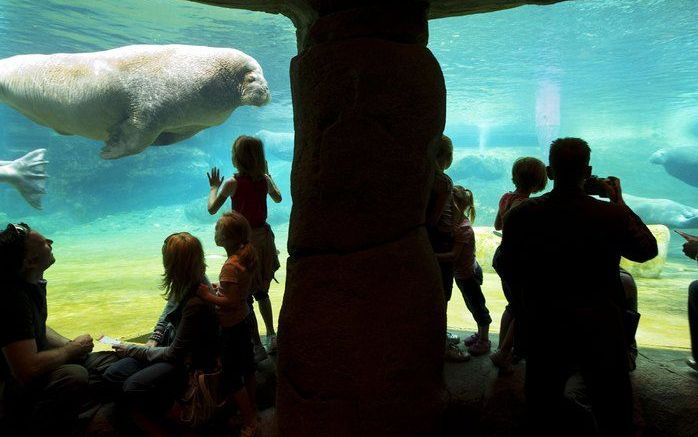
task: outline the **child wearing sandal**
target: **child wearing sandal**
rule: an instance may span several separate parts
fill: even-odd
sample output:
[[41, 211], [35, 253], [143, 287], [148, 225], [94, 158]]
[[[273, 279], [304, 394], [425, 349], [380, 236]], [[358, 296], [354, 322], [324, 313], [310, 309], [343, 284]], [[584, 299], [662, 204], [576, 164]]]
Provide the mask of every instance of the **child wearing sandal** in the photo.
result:
[[490, 351], [491, 343], [488, 336], [489, 332], [489, 326], [492, 322], [481, 287], [483, 280], [482, 270], [475, 257], [475, 235], [472, 227], [476, 214], [473, 195], [471, 191], [459, 185], [453, 187], [454, 246], [451, 252], [437, 253], [437, 259], [452, 261], [455, 281], [460, 290], [466, 305], [478, 325], [478, 332], [463, 341], [469, 353], [475, 356], [482, 355]]
[[221, 360], [223, 371], [221, 386], [223, 393], [230, 393], [239, 409], [243, 419], [243, 426], [239, 436], [250, 437], [255, 435], [257, 427], [257, 415], [255, 397], [256, 386], [254, 357], [248, 317], [250, 310], [248, 302], [254, 271], [258, 262], [256, 251], [250, 240], [251, 231], [248, 221], [240, 214], [234, 211], [226, 213], [217, 221], [215, 231], [215, 241], [217, 245], [225, 248], [228, 257], [221, 269], [218, 286], [214, 285], [215, 295], [211, 293], [209, 287], [202, 284], [197, 291], [199, 298], [216, 305], [216, 312], [221, 328]]
[[[498, 212], [496, 216], [494, 226], [496, 230], [502, 230], [503, 222], [506, 215], [512, 208], [529, 198], [531, 194], [542, 191], [547, 185], [547, 174], [545, 164], [537, 158], [531, 157], [523, 157], [516, 160], [512, 167], [512, 181], [515, 186], [515, 190], [504, 194], [500, 199]], [[508, 370], [512, 364], [515, 335], [515, 323], [518, 301], [516, 294], [511, 285], [502, 279], [502, 288], [508, 303], [501, 318], [499, 347], [490, 357], [495, 366], [504, 371]], [[494, 255], [492, 265], [499, 274], [498, 261], [500, 249], [498, 248]]]
[[[273, 314], [269, 296], [270, 283], [280, 266], [273, 233], [267, 222], [267, 195], [276, 203], [280, 203], [282, 198], [279, 190], [269, 173], [265, 157], [263, 143], [259, 139], [243, 135], [236, 139], [232, 147], [232, 162], [238, 173], [224, 182], [218, 169], [214, 166], [208, 175], [210, 187], [208, 202], [208, 212], [213, 215], [219, 210], [228, 197], [232, 202], [232, 209], [243, 215], [248, 221], [252, 229], [251, 242], [257, 251], [259, 259], [257, 272], [252, 279], [252, 295], [257, 302], [266, 328], [267, 342], [270, 354], [276, 351], [276, 337]], [[253, 340], [255, 344], [255, 360], [258, 362], [266, 358], [267, 354], [261, 342], [254, 312], [252, 312], [253, 326]], [[250, 307], [252, 304], [252, 297], [250, 297]]]

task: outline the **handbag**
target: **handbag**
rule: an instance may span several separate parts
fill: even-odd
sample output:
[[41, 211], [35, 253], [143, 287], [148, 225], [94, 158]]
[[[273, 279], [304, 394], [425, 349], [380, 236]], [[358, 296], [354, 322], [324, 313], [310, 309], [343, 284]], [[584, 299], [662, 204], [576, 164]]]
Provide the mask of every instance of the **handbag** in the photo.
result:
[[220, 385], [222, 374], [222, 370], [218, 369], [208, 373], [201, 370], [196, 370], [190, 371], [187, 386], [185, 391], [179, 402], [181, 410], [180, 415], [180, 421], [192, 427], [196, 427], [209, 421], [215, 413], [221, 409], [225, 404], [225, 398], [220, 395]]

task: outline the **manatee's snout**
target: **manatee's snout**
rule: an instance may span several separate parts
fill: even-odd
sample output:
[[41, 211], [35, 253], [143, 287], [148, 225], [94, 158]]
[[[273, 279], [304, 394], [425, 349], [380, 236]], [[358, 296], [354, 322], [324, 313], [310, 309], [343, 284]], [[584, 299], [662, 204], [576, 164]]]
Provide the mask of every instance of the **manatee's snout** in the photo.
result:
[[247, 73], [245, 76], [242, 92], [242, 104], [246, 105], [261, 106], [265, 105], [270, 102], [271, 96], [268, 84], [261, 71], [254, 70]]
[[666, 158], [664, 149], [660, 149], [651, 155], [650, 160], [649, 158], [650, 163], [657, 164], [662, 164], [664, 163]]

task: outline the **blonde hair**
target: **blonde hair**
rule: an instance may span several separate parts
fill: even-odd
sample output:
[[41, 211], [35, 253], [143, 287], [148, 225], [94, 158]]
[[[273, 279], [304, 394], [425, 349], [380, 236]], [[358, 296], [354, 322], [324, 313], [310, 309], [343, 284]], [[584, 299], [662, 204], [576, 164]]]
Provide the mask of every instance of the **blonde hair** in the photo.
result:
[[165, 291], [164, 295], [166, 299], [180, 302], [195, 286], [203, 281], [206, 268], [203, 249], [200, 240], [185, 231], [168, 236], [163, 243], [162, 249], [164, 272], [161, 286]]
[[251, 270], [255, 268], [257, 264], [257, 253], [250, 240], [251, 232], [251, 228], [246, 218], [241, 214], [235, 211], [230, 211], [222, 215], [218, 221], [218, 225], [225, 240], [241, 246], [236, 252], [240, 262], [246, 269]]
[[246, 175], [250, 177], [254, 180], [258, 180], [262, 178], [266, 172], [266, 162], [263, 144], [261, 140], [252, 136], [240, 135], [234, 142], [232, 146], [233, 165], [238, 171], [240, 175]]
[[454, 220], [454, 224], [461, 224], [456, 222], [461, 222], [463, 217], [468, 216], [471, 223], [474, 223], [476, 216], [476, 211], [474, 201], [474, 197], [472, 191], [456, 184], [453, 188], [453, 195], [454, 205], [457, 211], [459, 220]]
[[532, 157], [523, 157], [516, 160], [512, 167], [512, 180], [516, 188], [533, 193], [541, 191], [546, 187], [548, 178], [545, 164], [539, 159]]

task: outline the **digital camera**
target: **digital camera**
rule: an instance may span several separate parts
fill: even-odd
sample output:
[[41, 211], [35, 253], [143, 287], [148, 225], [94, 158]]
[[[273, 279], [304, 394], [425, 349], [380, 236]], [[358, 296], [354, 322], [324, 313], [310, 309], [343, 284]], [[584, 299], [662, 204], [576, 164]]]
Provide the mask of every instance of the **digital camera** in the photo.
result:
[[584, 190], [586, 194], [591, 195], [596, 195], [601, 197], [608, 198], [610, 194], [609, 191], [609, 185], [611, 186], [609, 178], [601, 178], [595, 175], [593, 175], [586, 179], [584, 186]]

